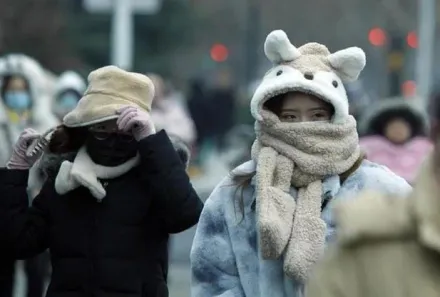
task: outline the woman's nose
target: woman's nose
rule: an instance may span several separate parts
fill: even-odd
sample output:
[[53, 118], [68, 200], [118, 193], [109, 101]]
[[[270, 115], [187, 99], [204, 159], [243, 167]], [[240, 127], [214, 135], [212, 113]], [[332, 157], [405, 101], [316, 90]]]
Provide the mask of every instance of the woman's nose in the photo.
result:
[[305, 79], [309, 80], [313, 80], [314, 76], [313, 73], [309, 72], [308, 72], [304, 73], [304, 75]]
[[300, 122], [306, 122], [311, 121], [311, 118], [306, 114], [302, 115], [300, 117]]

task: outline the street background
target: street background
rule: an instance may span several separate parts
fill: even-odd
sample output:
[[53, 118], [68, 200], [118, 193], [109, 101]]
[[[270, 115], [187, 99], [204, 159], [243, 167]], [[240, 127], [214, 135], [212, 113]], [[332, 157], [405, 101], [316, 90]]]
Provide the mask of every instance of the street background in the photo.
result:
[[[440, 0], [311, 0], [307, 1], [275, 0], [69, 0], [0, 0], [0, 54], [23, 53], [37, 60], [46, 69], [49, 90], [63, 71], [72, 70], [86, 77], [91, 70], [110, 64], [114, 64], [131, 71], [157, 75], [163, 98], [167, 98], [187, 116], [194, 134], [181, 136], [192, 149], [192, 157], [189, 173], [196, 189], [205, 200], [215, 185], [235, 166], [248, 159], [253, 136], [253, 121], [249, 112], [250, 99], [261, 77], [270, 66], [263, 52], [264, 39], [271, 30], [284, 29], [294, 45], [299, 46], [307, 42], [314, 41], [327, 45], [332, 52], [350, 46], [359, 46], [367, 53], [367, 65], [358, 82], [346, 86], [349, 96], [351, 113], [359, 120], [364, 112], [385, 98], [395, 96], [403, 100], [415, 100], [423, 108], [429, 95], [440, 90], [440, 58], [435, 53], [440, 51]], [[169, 283], [171, 297], [189, 297], [190, 268], [189, 255], [195, 228], [172, 237]], [[19, 262], [14, 297], [24, 297], [26, 280]]]

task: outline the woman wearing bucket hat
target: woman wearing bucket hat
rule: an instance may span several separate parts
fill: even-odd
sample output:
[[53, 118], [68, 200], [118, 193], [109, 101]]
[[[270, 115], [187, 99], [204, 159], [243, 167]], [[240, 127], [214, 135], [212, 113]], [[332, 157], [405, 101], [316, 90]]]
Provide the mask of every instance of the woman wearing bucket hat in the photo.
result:
[[57, 171], [49, 170], [48, 180], [30, 208], [27, 207], [26, 186], [28, 171], [39, 155], [29, 157], [26, 153], [29, 143], [39, 136], [27, 129], [19, 139], [6, 169], [0, 169], [0, 242], [12, 250], [11, 255], [17, 258], [27, 258], [50, 248], [52, 264], [52, 278], [47, 293], [47, 297], [78, 296], [168, 296], [166, 281], [167, 273], [167, 246], [169, 234], [182, 231], [197, 223], [203, 205], [189, 182], [184, 166], [165, 132], [156, 133], [149, 115], [154, 89], [150, 80], [144, 75], [126, 72], [114, 66], [107, 66], [89, 74], [89, 86], [76, 108], [65, 116], [63, 124], [52, 136], [48, 146], [51, 161], [56, 154], [62, 162]]
[[349, 48], [331, 54], [323, 44], [309, 43], [299, 48], [293, 47], [284, 31], [273, 31], [266, 39], [265, 54], [275, 65], [266, 74], [251, 100], [251, 112], [255, 120], [256, 140], [252, 148], [252, 160], [239, 166], [218, 185], [206, 202], [198, 226], [191, 253], [192, 269], [192, 296], [197, 297], [218, 296], [251, 297], [269, 296], [276, 297], [300, 296], [311, 267], [320, 259], [327, 242], [333, 238], [334, 230], [329, 202], [353, 198], [361, 189], [372, 188], [385, 192], [405, 195], [411, 188], [404, 180], [383, 167], [365, 160], [360, 151], [355, 119], [349, 115], [347, 98], [342, 82], [356, 79], [365, 65], [365, 54], [360, 48]]
[[427, 136], [428, 132], [428, 118], [425, 110], [416, 104], [422, 101], [417, 98], [411, 98], [405, 99], [397, 97], [384, 100], [377, 105], [366, 112], [363, 117], [359, 129], [364, 136], [360, 139], [360, 145], [369, 160], [386, 166], [395, 173], [404, 178], [411, 184], [422, 162], [432, 149], [433, 145], [431, 141]]

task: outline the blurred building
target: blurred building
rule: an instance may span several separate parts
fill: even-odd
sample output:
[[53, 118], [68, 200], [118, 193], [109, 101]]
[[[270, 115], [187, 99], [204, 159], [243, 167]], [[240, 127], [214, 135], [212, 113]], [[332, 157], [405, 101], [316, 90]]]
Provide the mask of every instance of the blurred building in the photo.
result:
[[[369, 1], [359, 0], [313, 0], [300, 2], [288, 0], [265, 1], [261, 0], [163, 0], [163, 9], [171, 9], [169, 3], [181, 3], [191, 14], [183, 14], [187, 19], [177, 22], [172, 16], [172, 12], [160, 12], [163, 22], [158, 26], [156, 18], [149, 16], [137, 16], [136, 31], [145, 33], [136, 35], [137, 52], [147, 55], [152, 49], [146, 48], [142, 53], [142, 47], [153, 44], [157, 50], [155, 56], [148, 58], [137, 56], [139, 68], [151, 68], [153, 63], [156, 68], [163, 67], [168, 69], [144, 69], [149, 71], [168, 72], [176, 80], [185, 81], [193, 75], [210, 73], [219, 67], [225, 65], [232, 68], [239, 84], [243, 85], [258, 77], [270, 66], [264, 56], [263, 43], [266, 36], [271, 30], [282, 29], [287, 32], [293, 44], [298, 46], [311, 41], [316, 41], [327, 45], [331, 51], [354, 45], [361, 47], [366, 51], [368, 62], [363, 75], [365, 87], [377, 91], [376, 97], [389, 96], [390, 86], [390, 72], [401, 74], [401, 83], [414, 78], [415, 49], [405, 47], [403, 54], [403, 63], [394, 63], [400, 59], [395, 54], [390, 58], [390, 42], [395, 35], [405, 39], [409, 33], [417, 30], [417, 1], [409, 0], [373, 0]], [[372, 45], [369, 34], [373, 28], [379, 28], [386, 33], [383, 46]], [[177, 36], [184, 34], [187, 41], [181, 44], [167, 44], [160, 36], [170, 32]], [[157, 31], [139, 30], [139, 27], [152, 22]], [[77, 7], [80, 0], [58, 0], [73, 3]], [[216, 53], [226, 53], [223, 58], [218, 59], [218, 55], [212, 53], [214, 48]], [[434, 67], [436, 76], [440, 76], [440, 67]], [[440, 29], [437, 47], [440, 51]], [[440, 1], [436, 2], [440, 13]], [[95, 17], [102, 20], [102, 14]], [[183, 22], [187, 25], [181, 28]], [[158, 52], [163, 54], [158, 58]]]

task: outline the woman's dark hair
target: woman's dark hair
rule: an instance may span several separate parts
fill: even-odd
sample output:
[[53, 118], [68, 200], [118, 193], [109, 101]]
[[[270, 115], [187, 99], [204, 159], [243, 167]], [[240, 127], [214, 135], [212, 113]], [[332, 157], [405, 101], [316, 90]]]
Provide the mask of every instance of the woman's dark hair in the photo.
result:
[[375, 116], [371, 121], [371, 123], [366, 135], [379, 135], [384, 136], [387, 125], [392, 121], [396, 119], [402, 119], [408, 123], [411, 129], [411, 134], [410, 138], [418, 136], [426, 136], [425, 125], [422, 116], [416, 115], [409, 107], [403, 106], [402, 107], [382, 112]]
[[78, 151], [84, 144], [88, 135], [88, 131], [87, 128], [70, 128], [63, 125], [60, 125], [54, 132], [51, 137], [48, 147], [50, 153], [56, 154], [60, 154]]
[[[235, 196], [238, 196], [239, 202], [240, 211], [243, 219], [244, 219], [244, 189], [248, 188], [253, 178], [256, 175], [256, 171], [248, 173], [229, 173], [233, 184], [236, 187], [236, 191], [234, 193]], [[274, 97], [264, 103], [264, 108], [276, 114], [280, 114], [282, 106], [287, 93], [284, 94], [281, 94]]]
[[28, 80], [24, 77], [19, 75], [6, 75], [2, 77], [2, 84], [0, 92], [0, 93], [3, 99], [6, 91], [6, 90], [9, 86], [12, 79], [17, 78], [22, 78], [25, 83], [26, 90], [30, 90], [28, 89], [30, 88]]
[[263, 106], [264, 106], [264, 108], [270, 111], [275, 114], [279, 115], [282, 109], [283, 103], [288, 93], [284, 93], [286, 94], [281, 94], [274, 97], [266, 101]]

